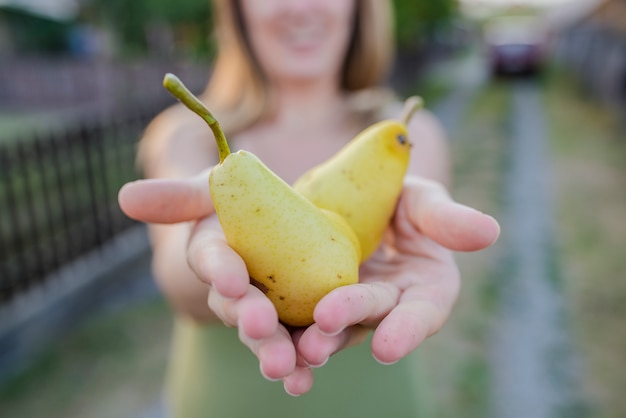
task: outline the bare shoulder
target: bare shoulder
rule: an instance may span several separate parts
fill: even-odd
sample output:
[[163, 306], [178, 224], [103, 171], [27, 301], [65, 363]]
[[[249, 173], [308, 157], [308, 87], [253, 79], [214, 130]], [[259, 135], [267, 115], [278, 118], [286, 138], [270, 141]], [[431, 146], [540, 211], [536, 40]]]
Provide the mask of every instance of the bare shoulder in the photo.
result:
[[161, 112], [149, 123], [144, 132], [143, 139], [150, 141], [168, 140], [177, 134], [193, 132], [197, 132], [206, 127], [201, 119], [181, 104], [176, 104], [167, 108]]
[[190, 175], [203, 169], [213, 162], [216, 151], [215, 143], [212, 139], [211, 132], [203, 120], [181, 104], [176, 104], [164, 110], [153, 119], [146, 127], [140, 141], [138, 157], [139, 162], [149, 176]]

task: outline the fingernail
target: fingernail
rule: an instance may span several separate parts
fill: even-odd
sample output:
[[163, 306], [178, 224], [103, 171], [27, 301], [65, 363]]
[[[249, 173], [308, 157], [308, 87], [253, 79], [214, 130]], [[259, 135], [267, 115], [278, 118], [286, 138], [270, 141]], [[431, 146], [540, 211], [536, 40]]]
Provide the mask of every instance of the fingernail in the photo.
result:
[[396, 360], [391, 362], [387, 362], [383, 361], [376, 357], [376, 355], [372, 353], [372, 355], [377, 362], [382, 365], [387, 366], [395, 364], [400, 360]]
[[331, 332], [327, 332], [318, 327], [319, 330], [322, 335], [329, 337], [334, 337], [340, 334], [343, 330], [343, 328], [336, 331]]
[[276, 382], [282, 380], [279, 378], [271, 378], [267, 376], [263, 370], [261, 364], [260, 366], [260, 371], [263, 377], [267, 380], [271, 382]]
[[324, 366], [329, 360], [329, 356], [327, 356], [321, 363], [317, 364], [312, 364], [307, 361], [308, 360], [303, 359], [303, 360], [308, 367], [313, 368], [319, 368]]
[[290, 392], [287, 388], [287, 386], [285, 383], [284, 388], [285, 392], [289, 395], [293, 397], [299, 397], [302, 395], [294, 393]]

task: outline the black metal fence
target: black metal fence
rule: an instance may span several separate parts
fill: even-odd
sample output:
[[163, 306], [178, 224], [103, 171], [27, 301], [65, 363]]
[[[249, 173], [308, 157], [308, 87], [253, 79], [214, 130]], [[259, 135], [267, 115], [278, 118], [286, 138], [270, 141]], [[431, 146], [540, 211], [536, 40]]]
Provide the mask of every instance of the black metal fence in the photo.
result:
[[40, 284], [45, 278], [65, 264], [98, 247], [119, 233], [135, 224], [120, 211], [117, 202], [117, 194], [121, 185], [139, 176], [134, 162], [137, 142], [143, 128], [164, 104], [132, 113], [124, 112], [122, 116], [81, 122], [62, 131], [21, 138], [5, 138], [0, 141], [0, 304]]
[[569, 28], [560, 35], [556, 50], [558, 60], [563, 64], [580, 79], [585, 90], [601, 101], [621, 111], [626, 116], [626, 107], [626, 35], [606, 25], [584, 23]]
[[117, 193], [123, 184], [139, 176], [135, 163], [136, 145], [143, 129], [157, 113], [175, 100], [160, 85], [165, 72], [175, 72], [196, 92], [203, 87], [209, 74], [209, 64], [147, 60], [138, 62], [89, 61], [44, 57], [18, 57], [0, 62], [0, 111], [6, 115], [55, 110], [65, 119], [46, 132], [42, 127], [17, 137], [12, 137], [0, 127], [0, 305], [44, 283], [60, 268], [102, 245], [135, 224], [120, 211], [117, 202]]

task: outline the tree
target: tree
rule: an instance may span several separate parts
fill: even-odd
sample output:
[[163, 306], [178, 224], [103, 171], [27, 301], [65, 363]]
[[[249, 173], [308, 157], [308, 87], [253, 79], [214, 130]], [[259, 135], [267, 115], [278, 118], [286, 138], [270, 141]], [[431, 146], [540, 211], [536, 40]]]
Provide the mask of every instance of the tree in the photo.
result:
[[85, 0], [84, 13], [86, 19], [111, 28], [116, 35], [121, 52], [125, 55], [131, 55], [144, 54], [148, 52], [147, 32], [154, 25], [167, 26], [182, 45], [177, 45], [177, 49], [186, 50], [191, 50], [196, 53], [206, 54], [210, 51], [211, 17], [211, 6], [208, 0], [102, 0]]
[[12, 43], [12, 49], [23, 54], [26, 53], [45, 53], [50, 54], [66, 52], [68, 46], [67, 41], [70, 25], [66, 22], [54, 20], [49, 18], [33, 14], [23, 10], [6, 6], [0, 6], [0, 25], [4, 25]]
[[420, 42], [423, 38], [428, 37], [434, 32], [455, 18], [457, 14], [458, 6], [456, 0], [393, 0], [395, 9], [396, 27], [396, 36], [400, 48], [412, 50], [419, 48]]

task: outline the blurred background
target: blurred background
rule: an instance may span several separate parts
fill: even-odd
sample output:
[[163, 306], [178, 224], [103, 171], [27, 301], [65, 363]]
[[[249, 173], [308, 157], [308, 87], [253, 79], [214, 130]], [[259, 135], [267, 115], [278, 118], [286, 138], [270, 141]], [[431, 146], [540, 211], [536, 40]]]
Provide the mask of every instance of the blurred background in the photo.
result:
[[[454, 158], [455, 177], [452, 193], [457, 200], [494, 215], [502, 224], [502, 237], [495, 246], [479, 254], [457, 254], [464, 279], [462, 294], [448, 325], [419, 349], [425, 359], [420, 374], [424, 417], [626, 417], [626, 223], [626, 1], [614, 0], [396, 0], [398, 55], [389, 82], [402, 97], [420, 93], [447, 129]], [[0, 415], [14, 417], [156, 417], [169, 346], [172, 315], [153, 284], [149, 268], [150, 252], [144, 226], [126, 218], [117, 207], [117, 192], [123, 183], [141, 177], [133, 162], [138, 138], [148, 121], [173, 101], [160, 87], [164, 72], [176, 72], [193, 90], [200, 91], [209, 78], [213, 52], [210, 3], [205, 0], [0, 0]]]

